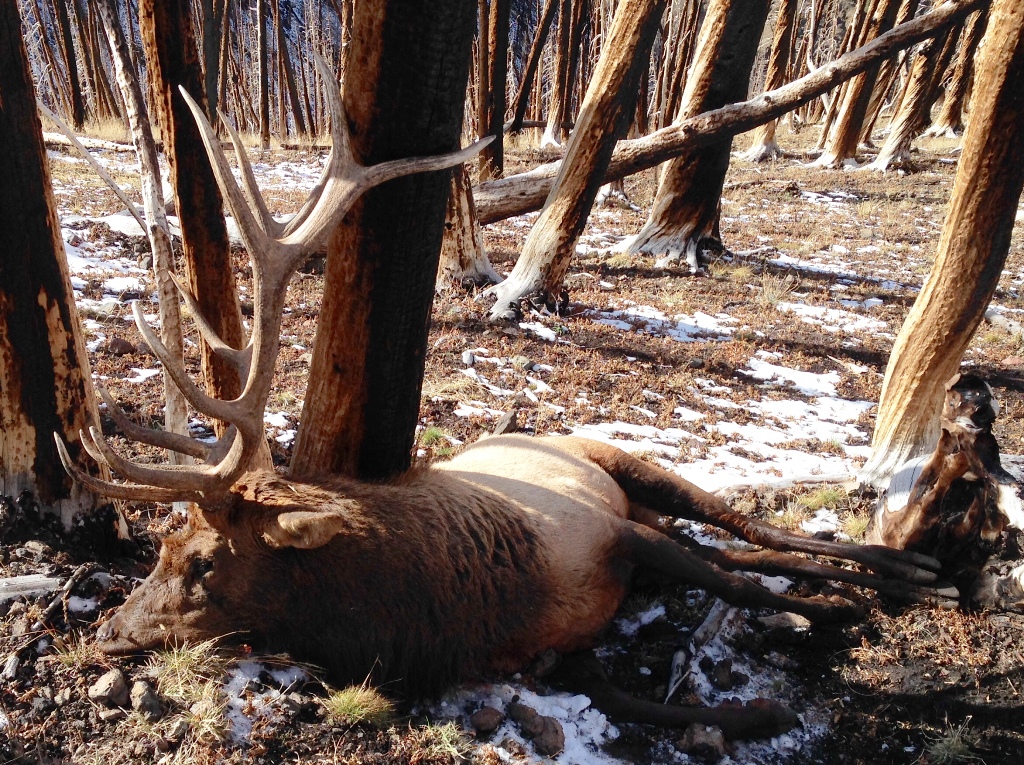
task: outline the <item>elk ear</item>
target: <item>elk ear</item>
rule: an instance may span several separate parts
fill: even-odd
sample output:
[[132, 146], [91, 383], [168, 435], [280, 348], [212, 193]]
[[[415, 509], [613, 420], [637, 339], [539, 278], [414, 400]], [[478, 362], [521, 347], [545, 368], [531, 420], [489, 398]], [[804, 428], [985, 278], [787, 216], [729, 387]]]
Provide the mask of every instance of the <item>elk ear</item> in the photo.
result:
[[301, 549], [311, 549], [320, 547], [328, 543], [346, 527], [346, 519], [342, 514], [322, 511], [294, 510], [280, 513], [266, 523], [262, 533], [263, 539], [273, 548], [291, 547]]

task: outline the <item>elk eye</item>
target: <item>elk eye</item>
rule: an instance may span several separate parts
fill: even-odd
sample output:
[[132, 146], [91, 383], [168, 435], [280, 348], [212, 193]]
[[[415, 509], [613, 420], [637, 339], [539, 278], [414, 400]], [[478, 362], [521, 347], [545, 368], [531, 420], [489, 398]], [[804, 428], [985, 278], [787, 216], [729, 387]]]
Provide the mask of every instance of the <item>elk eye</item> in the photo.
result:
[[196, 557], [191, 564], [191, 572], [194, 579], [200, 579], [212, 571], [214, 566], [214, 561], [210, 558], [206, 558]]

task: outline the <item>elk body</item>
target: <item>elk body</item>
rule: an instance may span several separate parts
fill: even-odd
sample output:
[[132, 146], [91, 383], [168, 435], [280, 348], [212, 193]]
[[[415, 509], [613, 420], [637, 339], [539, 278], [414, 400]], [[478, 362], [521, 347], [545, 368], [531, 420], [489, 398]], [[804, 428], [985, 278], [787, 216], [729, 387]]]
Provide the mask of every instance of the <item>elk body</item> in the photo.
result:
[[[135, 426], [103, 392], [110, 413], [127, 437], [183, 452], [202, 462], [187, 466], [139, 465], [117, 456], [94, 427], [82, 439], [89, 452], [128, 479], [128, 483], [105, 482], [78, 471], [58, 439], [66, 469], [93, 490], [115, 498], [194, 502], [186, 529], [165, 540], [156, 569], [98, 634], [103, 649], [130, 653], [172, 642], [241, 634], [324, 667], [335, 682], [361, 681], [370, 676], [386, 688], [414, 696], [435, 691], [461, 677], [519, 669], [544, 650], [571, 651], [590, 646], [620, 606], [635, 567], [648, 567], [707, 589], [732, 603], [794, 611], [817, 621], [850, 618], [860, 608], [838, 597], [799, 597], [774, 593], [731, 570], [753, 570], [850, 582], [915, 599], [941, 599], [951, 593], [933, 588], [935, 560], [883, 547], [845, 545], [787, 532], [735, 513], [722, 500], [669, 473], [604, 444], [571, 437], [533, 438], [518, 435], [484, 438], [448, 462], [416, 469], [387, 484], [370, 484], [339, 477], [300, 481], [248, 468], [263, 437], [262, 418], [277, 350], [285, 288], [292, 273], [338, 222], [360, 192], [393, 176], [459, 164], [479, 148], [442, 156], [359, 167], [350, 155], [340, 92], [330, 89], [334, 146], [324, 177], [298, 215], [285, 226], [270, 217], [236, 137], [244, 189], [238, 188], [212, 128], [189, 98], [222, 188], [253, 261], [255, 318], [249, 345], [238, 351], [220, 342], [182, 288], [205, 340], [243, 373], [244, 391], [236, 401], [215, 400], [199, 390], [135, 310], [140, 330], [188, 401], [199, 411], [232, 424], [213, 446]], [[744, 708], [702, 709], [617, 705], [620, 715], [682, 725], [695, 721], [721, 725], [727, 736], [755, 735], [792, 723], [794, 717], [775, 703]], [[661, 515], [707, 521], [766, 549], [737, 551], [682, 545], [662, 533]], [[814, 562], [794, 551], [860, 562], [875, 574]], [[333, 75], [318, 61], [327, 82]]]

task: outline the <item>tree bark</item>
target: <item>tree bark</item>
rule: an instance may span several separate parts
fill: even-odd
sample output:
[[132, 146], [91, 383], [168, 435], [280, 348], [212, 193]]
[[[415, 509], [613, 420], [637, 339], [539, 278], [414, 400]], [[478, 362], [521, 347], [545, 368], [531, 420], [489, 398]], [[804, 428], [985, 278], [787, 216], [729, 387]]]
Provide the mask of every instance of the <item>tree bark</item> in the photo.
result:
[[226, 0], [201, 0], [203, 31], [203, 51], [205, 82], [205, 90], [208, 103], [208, 117], [213, 125], [217, 126], [218, 96], [219, 92], [218, 77], [220, 70], [220, 55], [224, 25]]
[[[811, 101], [893, 53], [939, 33], [978, 8], [989, 4], [989, 0], [949, 0], [923, 15], [789, 84], [741, 103], [733, 104], [684, 120], [680, 123], [658, 130], [643, 138], [619, 142], [604, 177], [604, 183], [636, 173], [700, 147], [749, 130]], [[542, 165], [529, 172], [481, 184], [473, 190], [480, 223], [484, 225], [540, 209], [543, 205], [562, 166], [561, 161]]]
[[561, 169], [540, 217], [531, 230], [515, 268], [507, 279], [489, 290], [497, 299], [491, 311], [492, 316], [500, 315], [525, 295], [541, 289], [549, 295], [557, 295], [600, 187], [617, 141], [627, 130], [632, 119], [640, 77], [648, 71], [650, 51], [667, 0], [621, 0], [570, 140]]
[[85, 348], [67, 268], [62, 237], [51, 186], [46, 155], [16, 0], [0, 0], [0, 167], [5, 181], [0, 186], [0, 495], [20, 500], [26, 497], [44, 509], [58, 513], [67, 528], [76, 514], [94, 509], [100, 501], [69, 477], [61, 466], [53, 435], [63, 438], [73, 459], [83, 468], [89, 464], [79, 441], [79, 430], [99, 423]]
[[[244, 343], [241, 314], [233, 277], [227, 232], [223, 214], [223, 202], [194, 120], [177, 87], [183, 86], [206, 111], [205, 90], [189, 14], [189, 0], [140, 0], [140, 28], [147, 60], [147, 70], [159, 117], [178, 209], [187, 282], [205, 317], [223, 341], [232, 347], [241, 348]], [[234, 399], [241, 393], [237, 370], [229, 363], [215, 355], [204, 342], [202, 346], [203, 373], [209, 395], [222, 399]], [[223, 424], [217, 424], [219, 434]]]
[[[790, 60], [794, 31], [797, 0], [781, 0], [773, 36], [772, 46], [765, 79], [764, 90], [773, 90], [785, 84], [788, 65]], [[775, 138], [777, 120], [771, 120], [753, 131], [753, 136], [750, 147], [742, 158], [756, 162], [763, 162], [779, 158], [784, 155]]]
[[440, 291], [454, 283], [478, 286], [497, 283], [502, 279], [491, 265], [487, 256], [473, 198], [468, 169], [464, 165], [453, 172], [446, 213], [445, 226], [435, 290]]
[[264, 151], [269, 149], [270, 139], [269, 87], [269, 69], [267, 35], [268, 16], [267, 9], [267, 0], [256, 0], [258, 69], [259, 128], [261, 147]]
[[[183, 359], [183, 337], [179, 307], [179, 295], [171, 276], [174, 269], [173, 253], [162, 194], [159, 163], [151, 126], [142, 91], [129, 57], [128, 46], [118, 20], [116, 0], [98, 0], [99, 11], [106, 32], [117, 79], [126, 108], [132, 140], [139, 160], [143, 203], [147, 234], [153, 256], [154, 277], [157, 287], [160, 322], [160, 339], [175, 359]], [[164, 373], [165, 431], [188, 435], [187, 402], [170, 377]], [[166, 450], [171, 464], [184, 464], [188, 459], [177, 451]]]
[[975, 55], [986, 26], [987, 12], [983, 10], [975, 13], [967, 21], [961, 38], [957, 60], [949, 82], [946, 87], [942, 106], [936, 119], [924, 134], [928, 136], [958, 137], [963, 131], [963, 112], [974, 66]]
[[85, 118], [85, 109], [81, 82], [78, 70], [68, 7], [67, 3], [72, 0], [53, 0], [53, 7], [56, 13], [58, 25], [63, 43], [61, 47], [63, 62], [66, 69], [71, 98], [71, 113], [72, 123], [76, 131], [81, 131], [83, 127]]
[[[690, 152], [673, 160], [664, 168], [648, 221], [632, 241], [629, 251], [666, 255], [658, 265], [666, 265], [684, 255], [693, 270], [698, 268], [697, 253], [700, 241], [712, 236], [717, 226], [721, 193], [729, 165], [732, 137]], [[683, 99], [681, 120], [745, 98], [758, 45], [769, 12], [770, 0], [712, 0], [705, 16]]]
[[896, 339], [883, 384], [871, 458], [860, 474], [861, 482], [884, 488], [895, 470], [907, 460], [931, 452], [937, 444], [939, 415], [946, 381], [958, 372], [962, 356], [994, 293], [1008, 252], [1016, 211], [1024, 184], [1024, 144], [1019, 139], [1024, 123], [1024, 5], [1015, 0], [993, 0], [989, 26], [977, 60], [977, 80], [970, 107], [971, 118], [963, 141], [963, 148], [933, 268]]
[[914, 137], [919, 134], [926, 121], [927, 97], [932, 73], [941, 52], [946, 43], [948, 32], [923, 43], [913, 62], [908, 84], [897, 113], [890, 123], [890, 131], [877, 157], [868, 167], [874, 170], [885, 171], [892, 167], [911, 168], [911, 145]]
[[[285, 33], [285, 26], [283, 22], [280, 1], [275, 0], [277, 26], [278, 46], [287, 92], [297, 134], [302, 135], [307, 134], [306, 123], [299, 98], [293, 63], [288, 51], [287, 41]], [[286, 126], [282, 124], [282, 134], [286, 131]]]
[[[417, 422], [430, 314], [450, 183], [449, 171], [403, 177], [371, 190], [357, 202], [329, 242], [323, 302], [299, 433], [291, 468], [299, 476], [338, 472], [369, 478], [388, 477], [408, 467]], [[354, 154], [363, 165], [400, 157], [443, 153], [457, 147], [461, 132], [475, 15], [473, 6], [456, 0], [422, 0], [415, 2], [356, 3], [345, 93]]]
[[552, 80], [549, 99], [547, 125], [541, 140], [541, 148], [561, 146], [568, 132], [564, 126], [567, 116], [567, 102], [571, 85], [568, 78], [570, 36], [572, 21], [572, 0], [559, 0], [557, 31], [552, 69]]
[[530, 98], [530, 94], [541, 63], [543, 51], [557, 6], [556, 0], [544, 0], [537, 27], [521, 80], [519, 84], [512, 108], [513, 117], [508, 126], [508, 131], [514, 133], [521, 130]]
[[494, 140], [479, 154], [480, 178], [486, 180], [503, 177], [504, 171], [504, 156], [503, 149], [508, 63], [509, 32], [511, 0], [491, 0], [488, 27], [488, 90], [483, 93], [485, 122], [480, 131], [480, 137], [493, 136]]
[[[856, 161], [857, 150], [862, 128], [869, 105], [871, 94], [882, 63], [872, 66], [851, 80], [847, 87], [821, 156], [814, 164], [822, 167], [841, 168], [850, 161]], [[862, 39], [873, 39], [892, 29], [900, 4], [899, 0], [879, 0], [875, 10], [866, 26], [866, 32]]]
[[[905, 61], [901, 56], [894, 56], [882, 62], [872, 92], [861, 133], [861, 143], [871, 146], [871, 133], [884, 104], [885, 96], [892, 90], [894, 81], [898, 77], [898, 73]], [[900, 25], [913, 17], [917, 10], [920, 0], [902, 0], [894, 25]], [[897, 113], [899, 104], [894, 104], [892, 114]]]

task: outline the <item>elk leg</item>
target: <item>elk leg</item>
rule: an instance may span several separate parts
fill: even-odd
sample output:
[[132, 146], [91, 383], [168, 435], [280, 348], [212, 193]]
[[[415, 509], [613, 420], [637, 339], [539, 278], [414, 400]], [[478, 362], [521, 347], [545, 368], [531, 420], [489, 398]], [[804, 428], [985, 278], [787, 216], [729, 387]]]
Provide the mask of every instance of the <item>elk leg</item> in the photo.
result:
[[799, 614], [814, 622], [825, 623], [850, 620], [863, 616], [863, 608], [840, 598], [828, 598], [821, 596], [799, 597], [775, 593], [745, 577], [724, 571], [657, 531], [630, 521], [622, 521], [619, 530], [616, 552], [634, 564], [654, 569], [708, 591], [730, 604], [742, 607], [767, 608]]
[[555, 683], [574, 693], [581, 693], [590, 697], [594, 706], [614, 721], [650, 724], [665, 727], [686, 727], [694, 723], [719, 727], [727, 740], [770, 737], [791, 729], [799, 723], [797, 715], [786, 706], [771, 700], [759, 699], [744, 705], [728, 705], [716, 707], [702, 707], [669, 705], [634, 698], [612, 684], [595, 656], [590, 651], [565, 657], [554, 679]]
[[662, 514], [716, 525], [751, 543], [777, 550], [823, 555], [861, 563], [873, 571], [903, 579], [916, 584], [930, 584], [938, 579], [939, 562], [930, 556], [876, 545], [859, 545], [828, 541], [785, 530], [733, 511], [723, 499], [707, 492], [678, 476], [637, 459], [611, 446], [580, 440], [580, 449], [615, 480], [631, 501]]
[[958, 604], [959, 591], [954, 587], [918, 587], [907, 582], [888, 579], [871, 574], [819, 563], [803, 557], [775, 551], [740, 551], [722, 550], [705, 546], [695, 542], [689, 543], [685, 541], [680, 542], [701, 559], [713, 564], [726, 571], [750, 571], [772, 575], [822, 579], [842, 582], [871, 589], [902, 601], [949, 608], [955, 608]]

